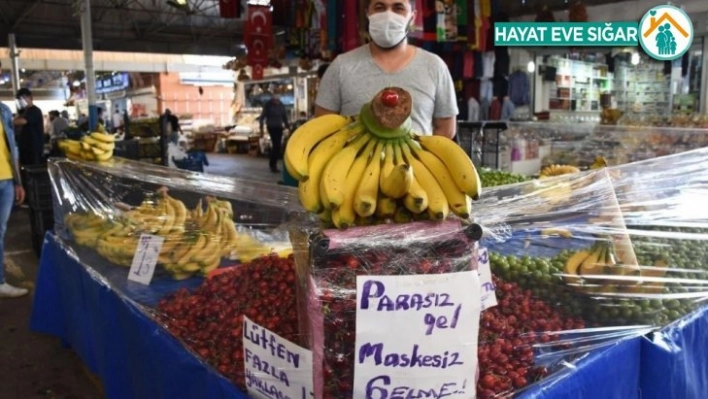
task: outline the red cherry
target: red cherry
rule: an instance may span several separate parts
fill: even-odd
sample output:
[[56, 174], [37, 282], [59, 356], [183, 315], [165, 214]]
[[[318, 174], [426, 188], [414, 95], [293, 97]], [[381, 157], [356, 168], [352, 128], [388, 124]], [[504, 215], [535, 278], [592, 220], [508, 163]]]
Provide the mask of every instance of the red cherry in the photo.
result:
[[398, 93], [392, 90], [385, 90], [382, 94], [382, 100], [383, 104], [389, 107], [394, 107], [398, 105], [399, 97]]

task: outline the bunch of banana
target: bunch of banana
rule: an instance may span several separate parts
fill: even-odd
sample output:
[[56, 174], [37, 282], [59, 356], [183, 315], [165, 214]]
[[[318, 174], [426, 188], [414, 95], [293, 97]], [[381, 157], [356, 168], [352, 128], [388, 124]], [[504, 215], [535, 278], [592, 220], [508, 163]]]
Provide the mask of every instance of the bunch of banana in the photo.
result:
[[440, 136], [421, 136], [411, 132], [411, 95], [403, 89], [392, 87], [379, 92], [373, 100], [362, 107], [360, 115], [354, 119], [338, 115], [326, 115], [310, 121], [299, 128], [289, 140], [283, 160], [288, 172], [299, 181], [298, 189], [300, 201], [306, 210], [318, 214], [325, 223], [344, 228], [392, 221], [402, 223], [414, 220], [445, 220], [451, 212], [463, 219], [471, 218], [471, 201], [479, 198], [481, 187], [480, 179], [474, 166], [467, 154], [453, 141]]
[[83, 137], [80, 141], [74, 140], [63, 140], [58, 143], [59, 148], [64, 152], [68, 159], [75, 160], [102, 161], [107, 161], [112, 158], [115, 145], [115, 137], [110, 134], [99, 132], [94, 132], [89, 135]]
[[213, 233], [196, 230], [187, 232], [180, 234], [175, 234], [168, 238], [164, 242], [157, 262], [176, 280], [183, 280], [189, 278], [197, 273], [205, 275], [219, 267], [221, 260], [221, 238]]
[[71, 234], [75, 242], [80, 245], [95, 248], [99, 237], [106, 229], [106, 221], [100, 216], [93, 213], [69, 213], [64, 218], [64, 222]]
[[185, 223], [189, 212], [183, 202], [170, 196], [166, 192], [162, 192], [160, 197], [156, 201], [146, 200], [139, 206], [128, 211], [123, 215], [137, 225], [142, 232], [152, 234], [163, 236], [167, 236], [171, 233], [177, 233], [185, 231]]
[[140, 235], [136, 228], [128, 219], [120, 218], [118, 220], [107, 222], [107, 230], [98, 237], [96, 244], [96, 250], [101, 256], [115, 264], [126, 267], [130, 267], [137, 248]]
[[577, 167], [569, 165], [560, 165], [554, 164], [544, 167], [541, 171], [539, 177], [544, 178], [558, 176], [562, 175], [579, 173], [581, 171]]
[[592, 293], [607, 293], [616, 292], [624, 286], [630, 286], [639, 284], [641, 280], [640, 268], [636, 265], [622, 265], [618, 260], [611, 241], [597, 241], [590, 249], [578, 251], [568, 259], [564, 267], [563, 277], [566, 283], [581, 291]]

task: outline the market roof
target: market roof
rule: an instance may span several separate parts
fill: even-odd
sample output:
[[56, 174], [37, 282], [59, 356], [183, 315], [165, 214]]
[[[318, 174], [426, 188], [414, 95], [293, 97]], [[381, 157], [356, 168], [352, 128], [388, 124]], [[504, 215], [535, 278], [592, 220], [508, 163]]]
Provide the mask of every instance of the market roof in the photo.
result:
[[[189, 0], [189, 11], [168, 5], [166, 0], [91, 0], [93, 44], [95, 50], [156, 53], [222, 55], [232, 56], [239, 53], [243, 26], [242, 20], [220, 18], [218, 0]], [[82, 49], [81, 37], [80, 10], [75, 4], [80, 3], [75, 0], [1, 0], [0, 5], [0, 46], [8, 46], [8, 33], [15, 33], [18, 46], [22, 48]]]

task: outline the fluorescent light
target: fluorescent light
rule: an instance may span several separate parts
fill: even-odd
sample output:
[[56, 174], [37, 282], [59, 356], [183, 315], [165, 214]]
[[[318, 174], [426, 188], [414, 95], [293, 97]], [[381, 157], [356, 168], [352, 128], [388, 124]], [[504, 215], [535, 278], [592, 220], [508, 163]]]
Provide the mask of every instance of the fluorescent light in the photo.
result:
[[535, 67], [535, 63], [532, 59], [532, 61], [529, 61], [527, 65], [527, 70], [529, 73], [533, 73], [535, 71], [536, 65]]
[[631, 61], [630, 61], [632, 65], [638, 65], [640, 62], [640, 57], [639, 53], [635, 52], [631, 54]]

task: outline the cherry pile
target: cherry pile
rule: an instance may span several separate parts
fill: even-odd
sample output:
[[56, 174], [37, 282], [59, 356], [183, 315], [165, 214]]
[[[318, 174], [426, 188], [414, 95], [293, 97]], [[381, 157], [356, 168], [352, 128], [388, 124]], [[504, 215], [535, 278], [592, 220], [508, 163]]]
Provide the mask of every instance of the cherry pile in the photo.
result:
[[498, 305], [484, 311], [481, 317], [480, 324], [478, 356], [480, 372], [477, 388], [478, 398], [483, 399], [493, 398], [506, 395], [546, 376], [549, 371], [544, 367], [535, 366], [533, 345], [558, 341], [558, 335], [552, 332], [585, 328], [585, 324], [580, 319], [566, 318], [543, 301], [534, 298], [531, 291], [522, 289], [518, 284], [506, 282], [493, 276]]
[[[394, 275], [439, 274], [471, 270], [473, 255], [469, 242], [446, 239], [444, 243], [417, 243], [409, 245], [356, 248], [349, 247], [341, 250], [331, 251], [324, 256], [313, 259], [312, 275], [317, 289], [315, 290], [324, 322], [321, 333], [324, 340], [323, 345], [322, 374], [324, 378], [323, 399], [351, 399], [354, 379], [356, 316], [356, 277], [360, 275]], [[314, 372], [318, 372], [316, 358]]]
[[244, 315], [260, 325], [293, 342], [297, 342], [298, 324], [295, 293], [295, 271], [293, 258], [283, 259], [274, 254], [256, 259], [250, 263], [239, 266], [207, 280], [193, 292], [183, 289], [167, 296], [158, 303], [157, 318], [174, 336], [180, 339], [195, 353], [202, 359], [240, 387], [245, 387], [242, 335], [242, 328]]

